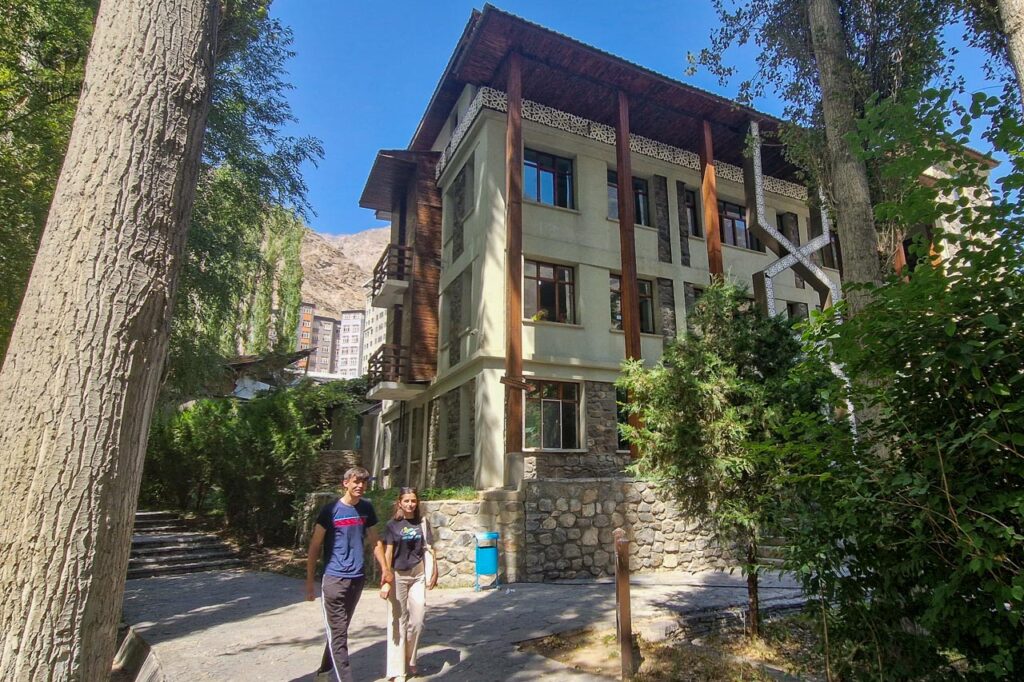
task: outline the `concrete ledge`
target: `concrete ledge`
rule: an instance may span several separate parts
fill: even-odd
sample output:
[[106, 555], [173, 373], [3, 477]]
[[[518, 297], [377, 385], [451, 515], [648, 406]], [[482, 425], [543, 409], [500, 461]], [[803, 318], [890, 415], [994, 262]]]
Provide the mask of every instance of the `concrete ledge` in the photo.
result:
[[128, 626], [127, 631], [121, 643], [114, 660], [111, 676], [111, 682], [165, 682], [165, 676], [155, 654], [149, 644], [135, 631], [134, 627]]

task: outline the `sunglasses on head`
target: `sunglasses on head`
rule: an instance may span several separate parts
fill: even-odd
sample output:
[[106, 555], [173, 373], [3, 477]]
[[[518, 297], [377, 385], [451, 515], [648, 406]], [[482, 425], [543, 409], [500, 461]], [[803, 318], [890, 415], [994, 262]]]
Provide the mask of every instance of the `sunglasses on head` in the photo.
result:
[[399, 493], [403, 495], [406, 494], [418, 494], [416, 487], [399, 487]]

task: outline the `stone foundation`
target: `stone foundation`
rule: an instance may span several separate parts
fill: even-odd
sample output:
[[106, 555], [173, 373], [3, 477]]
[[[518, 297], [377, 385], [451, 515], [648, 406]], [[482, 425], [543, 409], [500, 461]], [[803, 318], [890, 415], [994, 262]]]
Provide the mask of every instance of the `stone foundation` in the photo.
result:
[[651, 483], [626, 479], [579, 479], [575, 480], [537, 480], [525, 482], [525, 529], [526, 557], [523, 580], [529, 582], [614, 576], [613, 529], [622, 526], [630, 540], [630, 570], [635, 571], [664, 569], [695, 570], [726, 567], [732, 564], [730, 555], [714, 543], [709, 532], [693, 520], [680, 515], [672, 502]]

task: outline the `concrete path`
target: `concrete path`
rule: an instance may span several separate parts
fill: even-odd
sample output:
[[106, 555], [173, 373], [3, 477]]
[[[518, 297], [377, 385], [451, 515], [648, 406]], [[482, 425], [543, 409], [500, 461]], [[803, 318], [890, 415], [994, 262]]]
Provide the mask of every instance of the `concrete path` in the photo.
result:
[[[168, 682], [203, 680], [311, 681], [323, 650], [323, 622], [320, 604], [302, 601], [303, 581], [269, 573], [235, 570], [132, 580], [127, 583], [124, 606], [125, 619], [151, 645]], [[422, 679], [464, 681], [563, 679], [581, 681], [604, 679], [570, 669], [542, 656], [518, 651], [516, 643], [550, 634], [592, 627], [614, 628], [614, 588], [610, 582], [592, 583], [522, 584], [479, 592], [468, 589], [438, 589], [428, 593], [428, 615], [419, 660]], [[746, 601], [745, 581], [737, 574], [707, 572], [694, 574], [668, 572], [634, 577], [631, 600], [634, 624], [663, 624], [698, 610], [742, 605]], [[360, 601], [350, 633], [350, 650], [357, 682], [381, 679], [385, 671], [385, 603], [369, 588]], [[764, 606], [799, 601], [799, 590], [791, 581], [762, 577], [761, 599]]]

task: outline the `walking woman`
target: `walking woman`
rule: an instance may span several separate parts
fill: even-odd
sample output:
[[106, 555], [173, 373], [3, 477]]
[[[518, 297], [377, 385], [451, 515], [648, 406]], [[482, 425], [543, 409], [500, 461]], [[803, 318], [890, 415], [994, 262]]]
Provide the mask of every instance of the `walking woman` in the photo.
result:
[[424, 622], [426, 589], [433, 589], [437, 582], [437, 565], [432, 546], [432, 536], [429, 526], [421, 513], [418, 495], [416, 488], [401, 487], [394, 512], [384, 532], [385, 564], [393, 573], [393, 585], [382, 584], [381, 597], [389, 601], [387, 656], [387, 678], [394, 682], [404, 682], [407, 676], [417, 675], [417, 649]]

